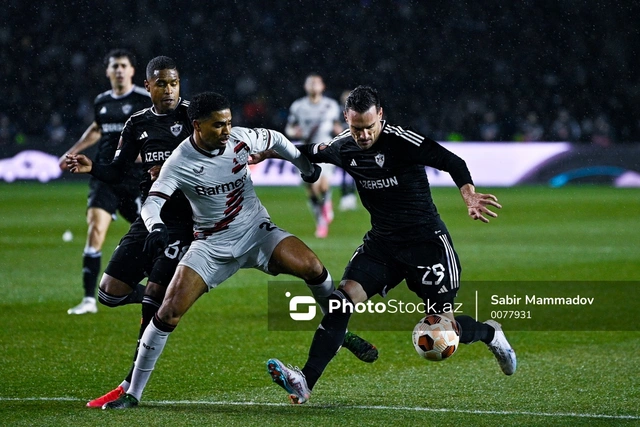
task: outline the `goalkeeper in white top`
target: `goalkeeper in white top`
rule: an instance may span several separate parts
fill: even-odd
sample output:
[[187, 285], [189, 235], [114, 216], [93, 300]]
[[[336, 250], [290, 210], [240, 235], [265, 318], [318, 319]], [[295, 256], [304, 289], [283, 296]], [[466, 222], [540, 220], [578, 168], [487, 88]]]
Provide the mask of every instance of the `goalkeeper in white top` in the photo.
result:
[[[187, 111], [194, 127], [194, 133], [179, 145], [164, 164], [142, 208], [141, 216], [150, 232], [145, 243], [145, 250], [156, 251], [167, 250], [168, 232], [162, 220], [162, 206], [176, 190], [181, 190], [190, 202], [193, 212], [195, 240], [183, 256], [169, 285], [162, 305], [140, 339], [139, 349], [131, 384], [126, 394], [115, 401], [105, 404], [103, 408], [123, 409], [136, 406], [170, 334], [193, 303], [203, 294], [221, 283], [242, 268], [256, 268], [272, 275], [289, 274], [305, 280], [322, 310], [326, 311], [329, 297], [334, 289], [330, 275], [316, 255], [301, 240], [273, 224], [268, 213], [256, 195], [250, 175], [248, 163], [250, 154], [271, 149], [300, 169], [304, 181], [314, 182], [320, 174], [320, 168], [310, 163], [286, 137], [276, 131], [264, 129], [232, 128], [230, 104], [224, 96], [210, 91], [194, 96]], [[377, 348], [353, 334], [345, 338], [345, 346], [363, 361], [372, 362], [377, 358]]]

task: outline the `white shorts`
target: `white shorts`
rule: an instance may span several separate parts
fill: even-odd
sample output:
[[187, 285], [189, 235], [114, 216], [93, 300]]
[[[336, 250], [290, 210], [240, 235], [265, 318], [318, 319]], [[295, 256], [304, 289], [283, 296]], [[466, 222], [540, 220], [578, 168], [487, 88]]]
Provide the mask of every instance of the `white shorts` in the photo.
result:
[[293, 234], [277, 227], [267, 217], [262, 221], [257, 221], [241, 238], [234, 241], [222, 239], [215, 233], [205, 239], [193, 241], [187, 252], [180, 261], [179, 265], [187, 266], [200, 275], [209, 289], [214, 288], [234, 274], [240, 269], [249, 268], [255, 268], [269, 274], [268, 265], [272, 254], [276, 246], [283, 240]]
[[336, 166], [332, 164], [327, 163], [323, 163], [319, 165], [322, 169], [320, 177], [322, 177], [330, 181], [331, 183], [335, 168]]

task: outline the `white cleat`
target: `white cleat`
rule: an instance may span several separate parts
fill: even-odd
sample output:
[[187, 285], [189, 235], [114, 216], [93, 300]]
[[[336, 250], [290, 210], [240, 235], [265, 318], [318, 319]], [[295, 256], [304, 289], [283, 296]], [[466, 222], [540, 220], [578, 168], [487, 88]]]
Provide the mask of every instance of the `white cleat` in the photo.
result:
[[340, 199], [339, 208], [339, 210], [343, 212], [346, 211], [352, 211], [357, 209], [357, 198], [355, 194], [347, 194]]
[[310, 391], [307, 385], [306, 379], [303, 373], [296, 367], [286, 366], [277, 359], [269, 359], [267, 363], [267, 369], [274, 382], [286, 390], [290, 394], [289, 398], [292, 404], [304, 404], [310, 397]]
[[81, 303], [74, 307], [68, 309], [67, 314], [75, 314], [77, 315], [91, 313], [97, 313], [97, 308], [96, 299], [91, 297], [84, 297], [81, 302]]
[[512, 375], [516, 370], [517, 361], [515, 352], [507, 340], [505, 335], [499, 323], [493, 320], [486, 320], [484, 323], [494, 328], [495, 332], [494, 338], [488, 346], [490, 350], [496, 358], [499, 364], [501, 369], [505, 375]]

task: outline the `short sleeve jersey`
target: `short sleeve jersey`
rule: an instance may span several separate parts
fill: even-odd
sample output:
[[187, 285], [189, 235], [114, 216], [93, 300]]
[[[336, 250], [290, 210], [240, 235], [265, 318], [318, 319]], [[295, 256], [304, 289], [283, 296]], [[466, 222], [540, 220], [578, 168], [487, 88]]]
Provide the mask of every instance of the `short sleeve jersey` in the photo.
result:
[[318, 103], [312, 103], [309, 97], [304, 97], [294, 101], [290, 107], [288, 119], [289, 124], [297, 124], [301, 127], [304, 143], [312, 143], [329, 142], [333, 137], [334, 122], [340, 122], [341, 112], [338, 102], [333, 99], [323, 96]]
[[114, 95], [112, 90], [106, 91], [97, 96], [94, 102], [94, 119], [100, 128], [101, 132], [101, 137], [98, 143], [98, 148], [95, 160], [100, 163], [108, 163], [112, 161], [120, 138], [121, 133], [126, 121], [132, 114], [150, 106], [150, 98], [148, 92], [144, 89], [136, 85], [127, 93], [120, 96]]
[[432, 198], [425, 166], [433, 167], [450, 173], [455, 183], [460, 187], [467, 183], [473, 183], [465, 161], [449, 151], [436, 142], [415, 132], [383, 122], [381, 134], [375, 144], [367, 150], [362, 150], [356, 143], [347, 129], [328, 144], [317, 144], [310, 146], [299, 146], [300, 151], [315, 163], [330, 163], [342, 167], [353, 177], [363, 205], [371, 215], [371, 233], [386, 240], [399, 243], [431, 238], [447, 231], [445, 225], [441, 219]]
[[[126, 170], [134, 164], [137, 158], [141, 156], [144, 173], [141, 184], [142, 200], [145, 200], [151, 187], [151, 177], [148, 171], [154, 166], [163, 164], [180, 143], [193, 132], [193, 127], [187, 115], [188, 101], [180, 100], [176, 109], [166, 114], [157, 114], [153, 108], [147, 108], [132, 115], [125, 124], [122, 134], [121, 144], [116, 151], [113, 162]], [[164, 222], [170, 224], [178, 222], [191, 222], [191, 210], [188, 202], [181, 192], [176, 192], [164, 206], [161, 215]]]
[[166, 162], [158, 178], [151, 188], [150, 195], [158, 196], [166, 199], [176, 190], [183, 192], [190, 201], [193, 213], [195, 231], [208, 231], [217, 233], [218, 239], [241, 239], [246, 233], [247, 226], [262, 218], [268, 218], [268, 213], [256, 195], [248, 165], [248, 158], [251, 153], [263, 151], [270, 148], [273, 135], [271, 130], [233, 127], [229, 139], [224, 148], [210, 152], [204, 150], [197, 146], [192, 136], [183, 141]]

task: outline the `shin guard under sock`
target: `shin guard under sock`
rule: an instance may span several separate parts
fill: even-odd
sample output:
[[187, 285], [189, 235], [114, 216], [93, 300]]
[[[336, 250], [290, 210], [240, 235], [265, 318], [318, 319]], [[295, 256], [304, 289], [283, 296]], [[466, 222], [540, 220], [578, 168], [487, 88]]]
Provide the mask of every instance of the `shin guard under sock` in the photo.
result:
[[327, 314], [329, 305], [328, 300], [334, 289], [332, 278], [330, 274], [326, 268], [323, 268], [323, 272], [317, 278], [307, 281], [305, 281], [313, 296], [321, 310], [323, 315]]
[[146, 329], [140, 340], [140, 344], [130, 387], [127, 393], [139, 400], [154, 368], [156, 363], [164, 348], [169, 335], [176, 327], [165, 323], [158, 319], [157, 314]]
[[138, 354], [138, 349], [140, 342], [140, 340], [145, 330], [154, 317], [158, 310], [161, 304], [161, 301], [156, 301], [153, 297], [149, 296], [145, 296], [142, 303], [142, 315], [137, 344], [133, 359], [134, 365], [133, 363], [128, 374], [125, 380], [130, 383], [131, 382], [136, 359]]

